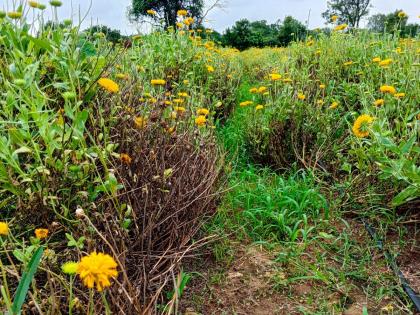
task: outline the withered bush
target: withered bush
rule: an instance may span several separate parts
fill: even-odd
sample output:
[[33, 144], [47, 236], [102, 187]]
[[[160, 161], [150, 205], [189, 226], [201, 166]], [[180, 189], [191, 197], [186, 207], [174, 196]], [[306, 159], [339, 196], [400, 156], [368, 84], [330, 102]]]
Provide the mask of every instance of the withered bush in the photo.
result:
[[196, 241], [192, 246], [192, 240], [199, 230], [204, 218], [214, 213], [216, 209], [220, 181], [219, 154], [213, 136], [202, 136], [198, 128], [194, 133], [191, 126], [183, 131], [168, 131], [168, 124], [163, 117], [164, 104], [151, 113], [146, 124], [140, 128], [134, 125], [132, 115], [121, 114], [121, 118], [111, 132], [113, 142], [119, 144], [119, 153], [128, 155], [114, 161], [114, 175], [125, 188], [118, 191], [118, 206], [113, 199], [105, 198], [102, 203], [106, 219], [94, 224], [100, 227], [102, 233], [117, 253], [126, 275], [125, 283], [127, 292], [138, 305], [127, 303], [127, 297], [118, 293], [118, 286], [114, 287], [115, 294], [111, 294], [113, 311], [130, 313], [136, 311], [148, 312], [157, 302], [164, 303], [163, 291], [173, 289], [170, 284], [180, 265], [181, 259], [202, 242]]

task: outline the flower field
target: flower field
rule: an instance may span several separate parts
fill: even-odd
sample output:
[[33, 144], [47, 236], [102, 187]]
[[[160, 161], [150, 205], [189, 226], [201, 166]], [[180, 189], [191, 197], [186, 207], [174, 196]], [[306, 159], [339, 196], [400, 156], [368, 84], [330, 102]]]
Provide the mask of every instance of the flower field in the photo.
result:
[[[331, 34], [317, 32], [284, 48], [254, 48], [244, 51], [218, 46], [211, 30], [193, 30], [194, 19], [184, 10], [178, 12], [178, 27], [134, 36], [116, 44], [108, 41], [104, 33], [87, 33], [71, 20], [44, 23], [44, 10], [60, 11], [61, 1], [52, 1], [46, 6], [31, 0], [0, 14], [0, 314], [240, 314], [342, 314], [362, 302], [359, 314], [413, 314], [414, 306], [364, 226], [373, 226], [397, 261], [414, 290], [420, 290], [419, 259], [420, 132], [420, 39], [350, 30], [344, 24], [333, 25]], [[223, 302], [232, 270], [242, 250], [256, 245], [271, 258], [264, 262], [271, 267], [262, 277], [251, 267], [247, 276], [264, 281], [264, 294], [273, 304], [264, 304], [253, 290]], [[263, 313], [244, 303], [253, 297], [269, 312]], [[311, 288], [302, 296], [295, 291], [297, 285]], [[203, 278], [210, 288], [202, 289]]]

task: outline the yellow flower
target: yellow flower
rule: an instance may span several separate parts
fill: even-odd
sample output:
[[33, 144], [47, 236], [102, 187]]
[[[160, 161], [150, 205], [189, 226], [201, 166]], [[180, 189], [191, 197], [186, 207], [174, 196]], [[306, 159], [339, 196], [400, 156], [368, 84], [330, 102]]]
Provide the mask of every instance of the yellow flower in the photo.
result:
[[258, 92], [258, 88], [254, 88], [256, 87], [252, 88], [248, 91], [251, 93], [253, 93], [253, 94]]
[[8, 12], [7, 15], [9, 18], [14, 19], [20, 19], [22, 16], [22, 12], [14, 11], [10, 12]]
[[185, 107], [177, 106], [175, 106], [174, 109], [176, 112], [183, 113], [186, 111]]
[[102, 78], [98, 80], [98, 84], [106, 90], [111, 93], [115, 93], [119, 92], [119, 85], [110, 79], [106, 78]]
[[396, 53], [401, 54], [403, 53], [403, 51], [401, 47], [397, 47], [395, 51]]
[[298, 93], [297, 97], [298, 99], [303, 101], [304, 99], [305, 101], [306, 97], [303, 93]]
[[346, 61], [348, 62], [344, 62], [343, 65], [345, 66], [349, 66], [353, 64], [355, 62], [351, 61]]
[[96, 288], [100, 293], [105, 288], [111, 286], [110, 279], [117, 277], [118, 273], [116, 269], [117, 268], [117, 264], [114, 259], [110, 256], [106, 254], [93, 252], [90, 255], [83, 257], [78, 265], [77, 272], [86, 287], [90, 289], [94, 288], [96, 282]]
[[5, 236], [9, 234], [9, 227], [7, 223], [5, 222], [0, 222], [0, 235], [4, 235]]
[[188, 93], [184, 92], [182, 92], [178, 93], [179, 98], [180, 97], [184, 97], [185, 98], [189, 97]]
[[35, 1], [28, 1], [28, 5], [33, 8], [37, 8], [39, 7], [39, 3]]
[[205, 116], [209, 115], [209, 110], [205, 108], [201, 108], [197, 110], [197, 115], [201, 116]]
[[293, 80], [289, 78], [287, 78], [283, 79], [283, 82], [286, 83], [292, 83], [293, 81]]
[[188, 11], [183, 9], [182, 10], [178, 10], [177, 13], [178, 16], [186, 16], [188, 13]]
[[346, 24], [340, 24], [342, 25], [337, 25], [334, 29], [334, 31], [340, 31], [344, 30], [349, 26]]
[[321, 89], [325, 89], [326, 87], [326, 85], [324, 84], [320, 84], [319, 87]]
[[338, 16], [337, 15], [333, 15], [332, 17], [331, 15], [331, 20], [332, 22], [336, 22], [338, 18]]
[[121, 152], [120, 157], [121, 162], [128, 165], [131, 164], [132, 160], [132, 159], [129, 155], [125, 153], [122, 153]]
[[359, 138], [363, 138], [368, 136], [369, 135], [369, 131], [367, 129], [368, 126], [373, 122], [374, 118], [368, 115], [364, 114], [360, 116], [359, 116], [354, 123], [352, 130], [355, 135]]
[[397, 93], [393, 95], [395, 96], [393, 97], [398, 98], [404, 98], [406, 94], [404, 93]]
[[162, 86], [166, 84], [166, 81], [162, 79], [153, 79], [152, 81], [151, 79], [151, 84], [154, 85], [162, 85]]
[[179, 22], [176, 23], [177, 28], [183, 28], [184, 24], [183, 24]]
[[283, 77], [279, 74], [275, 73], [270, 73], [272, 74], [269, 74], [270, 79], [273, 81], [277, 81], [281, 79]]
[[140, 129], [144, 128], [147, 124], [147, 120], [145, 118], [138, 116], [140, 117], [135, 117], [134, 119], [134, 123], [136, 127], [136, 128]]
[[154, 16], [158, 13], [154, 10], [152, 9], [148, 9], [150, 10], [147, 10], [147, 14]]
[[207, 65], [206, 67], [208, 72], [211, 73], [215, 71], [214, 67], [210, 65]]
[[200, 127], [204, 126], [206, 124], [207, 120], [205, 116], [202, 115], [198, 116], [195, 120], [195, 124]]
[[261, 110], [265, 107], [262, 105], [257, 105], [255, 109], [257, 110], [255, 111]]
[[181, 104], [185, 102], [185, 100], [181, 98], [176, 98], [178, 99], [174, 99], [173, 102], [173, 103], [177, 104]]
[[190, 17], [186, 18], [183, 22], [184, 24], [188, 26], [194, 23], [194, 18]]
[[372, 62], [377, 63], [381, 62], [381, 58], [380, 57], [376, 57], [372, 59]]
[[48, 237], [49, 230], [47, 229], [36, 229], [35, 231], [35, 235], [37, 239], [42, 240], [40, 239], [44, 239]]
[[320, 105], [324, 105], [324, 100], [320, 99], [318, 101], [317, 99], [317, 103], [316, 101], [317, 105], [322, 106]]
[[378, 107], [384, 105], [385, 101], [384, 99], [377, 99], [376, 101], [375, 99], [374, 105]]
[[398, 13], [398, 17], [401, 18], [406, 18], [407, 16], [407, 14], [405, 12], [401, 11]]
[[75, 262], [65, 262], [61, 267], [62, 272], [69, 275], [73, 275], [77, 273], [78, 267], [79, 264]]
[[379, 62], [379, 66], [384, 67], [386, 67], [390, 65], [393, 61], [392, 59], [386, 59], [384, 60]]
[[241, 102], [239, 105], [242, 107], [245, 107], [249, 105], [251, 105], [254, 103], [251, 101], [243, 101], [245, 102]]
[[262, 86], [258, 88], [258, 93], [262, 94], [266, 92], [267, 92], [267, 87], [263, 86]]
[[334, 109], [338, 107], [339, 105], [339, 103], [337, 102], [333, 102], [330, 106], [329, 108], [332, 109]]
[[383, 93], [388, 93], [394, 95], [396, 93], [396, 89], [392, 86], [384, 85], [380, 87], [380, 91]]

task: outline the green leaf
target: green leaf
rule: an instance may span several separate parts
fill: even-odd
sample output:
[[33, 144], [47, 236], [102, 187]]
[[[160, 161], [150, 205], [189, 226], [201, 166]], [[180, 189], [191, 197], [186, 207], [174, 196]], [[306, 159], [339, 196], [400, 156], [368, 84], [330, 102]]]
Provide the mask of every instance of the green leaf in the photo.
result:
[[419, 189], [415, 186], [409, 186], [402, 191], [396, 196], [393, 198], [392, 202], [393, 206], [398, 206], [405, 203], [406, 202], [413, 198], [418, 197], [419, 193]]
[[28, 35], [29, 39], [33, 42], [38, 49], [43, 49], [49, 52], [52, 52], [53, 50], [53, 49], [49, 41], [40, 39], [39, 38], [35, 38]]
[[24, 272], [22, 277], [17, 288], [12, 308], [14, 315], [20, 314], [23, 305], [26, 298], [29, 287], [32, 281], [37, 270], [43, 254], [44, 248], [40, 246], [36, 251], [32, 257], [30, 261], [26, 272]]

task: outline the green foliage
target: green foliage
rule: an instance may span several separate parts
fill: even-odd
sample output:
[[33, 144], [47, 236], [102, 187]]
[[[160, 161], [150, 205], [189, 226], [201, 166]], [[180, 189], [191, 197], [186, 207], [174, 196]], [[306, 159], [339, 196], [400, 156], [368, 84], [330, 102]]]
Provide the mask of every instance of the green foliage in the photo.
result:
[[278, 39], [280, 46], [287, 46], [293, 41], [301, 40], [307, 36], [308, 31], [306, 27], [302, 23], [290, 16], [287, 16], [283, 22], [279, 29], [278, 35]]
[[[166, 0], [132, 0], [132, 4], [129, 10], [129, 14], [131, 19], [138, 21], [142, 19], [148, 18], [152, 18], [156, 21], [163, 20], [165, 27], [175, 26], [177, 21], [177, 11], [183, 9], [188, 10], [189, 14], [195, 18], [199, 20], [202, 14], [204, 6], [204, 0], [182, 0], [178, 1]], [[146, 12], [149, 10], [153, 10], [157, 12], [157, 16], [152, 16]]]
[[122, 35], [120, 31], [119, 30], [115, 30], [103, 25], [95, 25], [85, 30], [85, 32], [92, 36], [95, 35], [95, 36], [99, 36], [104, 35], [108, 41], [109, 41], [115, 44], [121, 42], [121, 40], [126, 39], [127, 39], [127, 37]]

